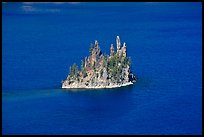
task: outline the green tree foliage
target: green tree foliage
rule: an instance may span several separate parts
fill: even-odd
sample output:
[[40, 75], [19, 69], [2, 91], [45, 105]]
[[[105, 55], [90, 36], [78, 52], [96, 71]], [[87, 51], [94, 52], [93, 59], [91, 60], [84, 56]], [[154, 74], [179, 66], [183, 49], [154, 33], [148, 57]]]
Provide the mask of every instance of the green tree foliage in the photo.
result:
[[84, 60], [81, 60], [81, 70], [85, 69], [84, 68], [84, 64], [85, 66]]
[[118, 54], [115, 54], [115, 55], [107, 60], [107, 67], [109, 78], [111, 78], [113, 81], [117, 82], [121, 82], [121, 80], [123, 76], [122, 77], [123, 68], [126, 68], [128, 64], [130, 67], [131, 63], [130, 58], [126, 57], [124, 57], [120, 58]]
[[86, 69], [85, 68], [85, 64], [83, 60], [81, 60], [81, 68], [82, 76], [83, 78], [87, 76]]
[[123, 57], [121, 60], [121, 63], [122, 67], [127, 67], [128, 64], [130, 67], [131, 63], [131, 59], [127, 57]]
[[108, 63], [107, 59], [108, 61], [108, 55], [104, 54], [102, 57], [102, 66], [105, 67], [107, 66], [107, 61]]
[[109, 59], [108, 58], [107, 66], [109, 70], [110, 70], [115, 68], [118, 62], [117, 57], [116, 55], [114, 56]]
[[78, 67], [75, 63], [71, 66], [70, 70], [70, 74], [69, 72], [70, 77], [77, 77], [78, 73]]
[[89, 53], [90, 57], [92, 54], [93, 46], [92, 42], [90, 45]]
[[87, 76], [87, 73], [85, 69], [84, 70], [83, 68], [82, 73], [83, 78]]
[[108, 59], [107, 62], [107, 69], [109, 78], [112, 78], [110, 79], [115, 80], [117, 76], [118, 70], [118, 65], [119, 61], [117, 57], [117, 54], [115, 54], [115, 55]]

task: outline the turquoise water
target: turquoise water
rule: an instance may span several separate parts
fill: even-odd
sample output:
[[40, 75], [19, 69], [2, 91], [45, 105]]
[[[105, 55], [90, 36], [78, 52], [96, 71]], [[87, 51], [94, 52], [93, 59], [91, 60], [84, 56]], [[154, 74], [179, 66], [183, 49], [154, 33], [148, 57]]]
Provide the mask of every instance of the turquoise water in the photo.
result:
[[[2, 128], [3, 134], [202, 134], [202, 65], [201, 61], [202, 53], [202, 8], [201, 3], [153, 3], [145, 2], [143, 3], [49, 3], [3, 3], [2, 18]], [[115, 39], [118, 34], [122, 42], [126, 42], [127, 46], [127, 54], [132, 58], [132, 69], [138, 78], [138, 82], [133, 85], [117, 89], [85, 90], [65, 90], [61, 89], [61, 81], [67, 77], [69, 66], [75, 62], [80, 66], [81, 59], [88, 55], [90, 43], [97, 39], [103, 52], [108, 54], [111, 42], [116, 46]]]

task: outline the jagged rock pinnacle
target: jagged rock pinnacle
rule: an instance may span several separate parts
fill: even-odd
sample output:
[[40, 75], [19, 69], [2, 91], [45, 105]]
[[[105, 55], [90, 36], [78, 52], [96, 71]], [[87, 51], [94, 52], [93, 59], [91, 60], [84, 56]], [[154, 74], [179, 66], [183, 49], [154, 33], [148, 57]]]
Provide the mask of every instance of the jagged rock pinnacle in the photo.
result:
[[124, 42], [122, 49], [123, 58], [124, 57], [128, 56], [127, 55], [126, 43]]
[[117, 50], [117, 51], [120, 50], [121, 45], [119, 36], [116, 37]]
[[95, 42], [95, 46], [98, 45], [98, 41], [96, 39]]
[[114, 49], [113, 44], [111, 44], [110, 51], [110, 56], [113, 56], [114, 54]]

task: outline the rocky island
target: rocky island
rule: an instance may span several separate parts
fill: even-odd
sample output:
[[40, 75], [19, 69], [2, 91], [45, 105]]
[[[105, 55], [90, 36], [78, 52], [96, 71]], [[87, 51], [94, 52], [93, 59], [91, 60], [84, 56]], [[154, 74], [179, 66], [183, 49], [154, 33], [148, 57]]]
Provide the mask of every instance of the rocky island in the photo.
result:
[[95, 45], [91, 44], [88, 57], [85, 57], [85, 59], [81, 61], [81, 68], [79, 69], [77, 65], [74, 63], [70, 68], [69, 74], [66, 79], [67, 80], [62, 81], [62, 88], [113, 88], [130, 85], [136, 82], [136, 78], [134, 74], [130, 71], [130, 68], [131, 62], [129, 57], [127, 57], [127, 49], [125, 41], [122, 47], [121, 44], [119, 36], [116, 37], [116, 43], [117, 49], [115, 52], [113, 44], [111, 44], [110, 49], [110, 55], [102, 54], [102, 52], [99, 46], [99, 44], [96, 39], [95, 41]]

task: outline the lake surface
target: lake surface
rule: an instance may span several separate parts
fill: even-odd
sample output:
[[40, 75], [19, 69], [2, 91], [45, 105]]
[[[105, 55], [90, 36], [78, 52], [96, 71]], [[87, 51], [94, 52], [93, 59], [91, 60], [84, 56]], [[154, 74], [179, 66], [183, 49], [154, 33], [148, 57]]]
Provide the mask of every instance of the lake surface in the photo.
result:
[[[2, 122], [2, 130], [3, 134], [202, 134], [202, 16], [202, 6], [201, 2], [193, 3], [172, 3], [168, 2], [160, 3], [145, 2], [141, 3], [8, 3], [2, 3]], [[90, 44], [97, 40], [103, 52], [109, 54], [109, 49], [112, 42], [116, 49], [116, 36], [119, 35], [122, 43], [126, 41], [127, 47], [127, 54], [132, 58], [132, 70], [138, 78], [138, 82], [130, 86], [116, 89], [86, 90], [65, 90], [61, 89], [61, 81], [67, 77], [69, 71], [69, 67], [74, 63], [80, 64], [82, 59], [89, 54], [89, 50]]]

